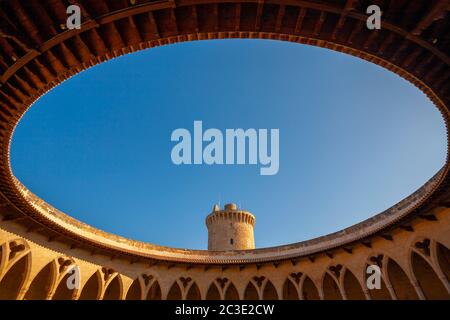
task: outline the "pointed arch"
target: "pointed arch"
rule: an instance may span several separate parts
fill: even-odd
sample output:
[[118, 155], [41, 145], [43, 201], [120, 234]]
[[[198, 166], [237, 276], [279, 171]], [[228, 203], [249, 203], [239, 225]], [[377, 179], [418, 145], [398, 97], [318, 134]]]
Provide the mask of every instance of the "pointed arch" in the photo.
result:
[[[384, 278], [383, 274], [382, 273], [380, 280], [381, 288], [379, 289], [369, 289], [369, 294], [372, 300], [392, 300], [391, 294], [387, 288]], [[365, 277], [365, 281], [367, 281], [367, 280], [370, 275], [366, 271], [369, 265], [367, 264], [364, 270]]]
[[13, 300], [17, 299], [24, 284], [26, 280], [29, 271], [30, 261], [30, 254], [26, 254], [14, 263], [4, 275], [0, 281], [0, 300]]
[[422, 257], [417, 253], [413, 251], [411, 258], [411, 262], [414, 275], [426, 298], [433, 300], [443, 299], [447, 300], [450, 299], [450, 296], [443, 284], [429, 263]]
[[337, 283], [336, 282], [328, 272], [326, 272], [324, 277], [323, 280], [323, 288], [324, 300], [341, 300], [343, 299], [341, 294]]
[[176, 280], [170, 289], [167, 296], [167, 300], [182, 300], [182, 294], [181, 289], [178, 283], [177, 284]]
[[225, 300], [239, 300], [239, 295], [237, 290], [233, 283], [230, 283], [227, 288], [225, 294]]
[[450, 281], [450, 250], [446, 247], [440, 243], [436, 243], [437, 247], [436, 250], [438, 262], [440, 267], [442, 271], [445, 275], [447, 279], [447, 281]]
[[119, 300], [121, 299], [122, 285], [121, 280], [119, 275], [116, 275], [109, 283], [105, 289], [105, 291], [103, 296], [103, 300]]
[[160, 286], [158, 282], [159, 281], [154, 281], [151, 286], [147, 294], [147, 300], [161, 300], [162, 295]]
[[259, 300], [259, 296], [256, 288], [252, 282], [250, 281], [247, 286], [245, 290], [244, 296], [244, 300]]
[[68, 280], [71, 275], [70, 273], [66, 273], [59, 283], [52, 297], [52, 300], [71, 300], [75, 298], [77, 291], [78, 290], [70, 289], [67, 285]]
[[214, 282], [212, 282], [207, 292], [206, 296], [206, 300], [220, 300], [220, 294], [219, 290]]
[[102, 284], [101, 276], [99, 271], [96, 271], [89, 279], [84, 286], [81, 293], [79, 300], [96, 300], [100, 299]]
[[411, 283], [409, 278], [400, 266], [390, 257], [387, 264], [387, 273], [392, 286], [394, 291], [396, 295], [399, 300], [415, 300], [419, 299], [415, 290]]
[[126, 297], [126, 300], [141, 300], [142, 298], [142, 294], [141, 283], [138, 277], [133, 282], [128, 290]]
[[298, 292], [295, 286], [289, 278], [287, 278], [283, 286], [283, 299], [286, 300], [298, 300], [299, 298]]
[[265, 285], [264, 287], [263, 294], [263, 300], [278, 300], [279, 298], [276, 290], [274, 286], [270, 280], [268, 280]]
[[3, 255], [3, 245], [0, 245], [0, 275], [2, 272], [4, 260]]
[[34, 278], [31, 283], [24, 298], [26, 300], [43, 300], [47, 299], [50, 293], [55, 275], [54, 263], [50, 262], [43, 268], [41, 270]]
[[313, 281], [307, 276], [306, 276], [303, 282], [301, 291], [303, 300], [320, 300], [320, 297], [317, 289]]
[[359, 282], [352, 272], [348, 269], [346, 269], [346, 271], [344, 275], [344, 291], [348, 300], [366, 300], [366, 298], [361, 286]]
[[201, 300], [201, 294], [199, 288], [195, 282], [194, 282], [190, 287], [186, 296], [186, 300]]

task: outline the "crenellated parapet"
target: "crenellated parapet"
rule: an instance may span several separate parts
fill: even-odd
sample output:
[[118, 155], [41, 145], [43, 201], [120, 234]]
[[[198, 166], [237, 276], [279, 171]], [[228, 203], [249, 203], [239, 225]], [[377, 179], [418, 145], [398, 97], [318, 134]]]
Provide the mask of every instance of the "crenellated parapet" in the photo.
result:
[[208, 227], [212, 224], [216, 223], [220, 223], [224, 221], [239, 222], [250, 224], [254, 227], [256, 220], [255, 216], [249, 212], [239, 209], [233, 204], [227, 204], [224, 209], [225, 210], [221, 210], [213, 211], [211, 214], [207, 216], [206, 220], [206, 224]]
[[218, 205], [215, 205], [212, 213], [207, 216], [206, 221], [206, 225], [208, 229], [208, 250], [217, 251], [240, 250], [247, 250], [255, 248], [254, 239], [254, 226], [257, 218], [249, 212], [239, 209], [236, 204], [230, 203], [232, 204], [226, 204], [223, 210], [220, 209]]

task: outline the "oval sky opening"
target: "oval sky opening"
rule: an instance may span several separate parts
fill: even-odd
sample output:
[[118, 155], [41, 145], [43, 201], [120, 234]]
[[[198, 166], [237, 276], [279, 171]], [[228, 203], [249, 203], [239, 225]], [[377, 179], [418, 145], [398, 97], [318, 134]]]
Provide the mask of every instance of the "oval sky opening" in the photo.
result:
[[[65, 213], [101, 229], [130, 238], [173, 247], [206, 249], [207, 241], [205, 218], [215, 204], [233, 202], [256, 215], [255, 242], [258, 248], [297, 242], [337, 231], [368, 218], [388, 208], [418, 189], [444, 165], [446, 153], [446, 132], [440, 113], [421, 91], [389, 71], [360, 59], [324, 49], [291, 43], [265, 40], [215, 40], [178, 44], [147, 50], [118, 58], [85, 71], [60, 85], [38, 100], [24, 116], [15, 131], [11, 148], [11, 162], [14, 175], [34, 193]], [[204, 128], [280, 129], [279, 173], [272, 176], [261, 176], [257, 165], [203, 165], [175, 166], [171, 160], [171, 133], [179, 127], [192, 131], [194, 120], [202, 120]]]

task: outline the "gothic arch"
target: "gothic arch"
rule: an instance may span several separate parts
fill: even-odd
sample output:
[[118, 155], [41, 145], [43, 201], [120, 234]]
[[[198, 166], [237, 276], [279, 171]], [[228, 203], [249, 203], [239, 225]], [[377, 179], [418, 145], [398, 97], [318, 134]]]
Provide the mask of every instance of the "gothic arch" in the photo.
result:
[[114, 276], [113, 277], [106, 285], [103, 296], [103, 300], [120, 300], [122, 296], [123, 285], [120, 276], [118, 274]]
[[79, 289], [70, 289], [67, 283], [69, 279], [73, 273], [74, 268], [76, 268], [76, 272], [80, 275], [79, 269], [72, 258], [64, 257], [60, 257], [53, 261], [54, 266], [53, 270], [54, 277], [53, 286], [51, 292], [50, 292], [52, 300], [70, 300], [74, 299], [77, 295]]
[[61, 280], [58, 285], [52, 297], [52, 300], [73, 300], [76, 296], [77, 292], [76, 288], [71, 290], [67, 285], [67, 281], [68, 281], [70, 276], [72, 276], [68, 273], [66, 273]]
[[225, 294], [225, 300], [239, 300], [239, 295], [237, 290], [233, 283], [230, 283], [227, 288]]
[[[392, 300], [391, 294], [387, 288], [386, 284], [382, 270], [381, 271], [381, 275], [380, 282], [381, 285], [380, 289], [368, 289], [369, 296], [370, 296], [372, 300]], [[367, 280], [370, 275], [366, 273], [367, 267], [368, 269], [369, 264], [368, 263], [365, 267], [364, 272], [365, 278], [364, 278], [367, 282]]]
[[307, 276], [305, 276], [301, 286], [301, 296], [303, 300], [320, 300], [320, 297], [317, 289], [313, 281]]
[[368, 257], [365, 267], [363, 271], [364, 275], [364, 279], [366, 282], [372, 273], [368, 274], [367, 271], [370, 265], [378, 266], [380, 268], [381, 276], [380, 281], [381, 289], [368, 289], [368, 294], [372, 300], [392, 300], [395, 294], [389, 280], [387, 273], [389, 258], [385, 253], [379, 252], [372, 252]]
[[436, 251], [438, 263], [445, 276], [447, 281], [450, 281], [450, 250], [442, 244], [438, 242], [436, 244]]
[[367, 298], [366, 297], [361, 286], [359, 282], [352, 272], [348, 269], [346, 269], [343, 281], [344, 291], [348, 300], [364, 300]]
[[167, 296], [167, 300], [181, 300], [182, 298], [182, 294], [181, 289], [176, 280], [173, 285], [171, 287], [169, 291]]
[[296, 287], [293, 283], [289, 278], [287, 278], [283, 286], [283, 299], [286, 300], [298, 300], [299, 298], [298, 292]]
[[186, 300], [201, 300], [201, 295], [200, 290], [197, 284], [194, 281], [190, 287], [186, 295]]
[[142, 291], [143, 293], [141, 282], [139, 277], [134, 280], [129, 288], [126, 296], [126, 300], [142, 300]]
[[322, 284], [324, 299], [325, 300], [342, 300], [343, 298], [340, 291], [339, 286], [336, 280], [327, 272], [325, 272], [325, 273]]
[[419, 254], [413, 250], [411, 256], [411, 260], [412, 268], [414, 275], [426, 298], [434, 300], [439, 299], [450, 299], [450, 296], [442, 282], [439, 278], [430, 264]]
[[102, 290], [102, 280], [99, 269], [89, 278], [89, 279], [84, 286], [82, 290], [80, 295], [79, 300], [96, 300], [100, 299]]
[[[5, 296], [5, 299], [11, 295], [16, 295], [15, 299], [20, 299], [22, 296], [23, 287], [25, 284], [31, 270], [31, 255], [28, 243], [22, 239], [16, 239], [4, 242], [0, 248], [0, 296]], [[13, 285], [20, 286], [16, 289], [11, 291], [10, 295], [7, 293], [1, 293], [2, 287], [8, 287]], [[21, 267], [23, 270], [19, 271]]]
[[54, 280], [56, 276], [56, 267], [53, 261], [45, 265], [33, 279], [31, 283], [28, 288], [27, 292], [24, 299], [27, 300], [43, 300], [48, 299], [52, 289]]
[[419, 298], [408, 276], [395, 260], [388, 258], [387, 267], [387, 274], [396, 296], [400, 300], [415, 300], [419, 299]]
[[147, 296], [147, 300], [161, 300], [162, 295], [161, 290], [161, 288], [158, 282], [158, 281], [155, 280], [151, 285], [148, 291]]
[[14, 262], [6, 271], [3, 276], [0, 280], [0, 300], [12, 300], [17, 299], [20, 293], [29, 273], [31, 261], [31, 254], [29, 253], [24, 255]]
[[256, 288], [252, 282], [250, 281], [247, 286], [244, 293], [244, 300], [259, 300], [259, 297], [258, 292]]
[[270, 280], [267, 280], [266, 284], [265, 284], [262, 296], [263, 296], [263, 300], [278, 300], [279, 298], [276, 289]]
[[219, 300], [221, 299], [219, 289], [218, 289], [216, 284], [213, 281], [210, 286], [207, 292], [206, 296], [206, 300]]

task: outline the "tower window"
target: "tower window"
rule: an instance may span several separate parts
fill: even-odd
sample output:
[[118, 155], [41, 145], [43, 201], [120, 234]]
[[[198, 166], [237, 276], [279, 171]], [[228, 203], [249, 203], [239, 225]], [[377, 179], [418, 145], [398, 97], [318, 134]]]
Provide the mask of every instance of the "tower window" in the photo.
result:
[[230, 244], [233, 245], [234, 243], [234, 241], [231, 237], [230, 242]]

